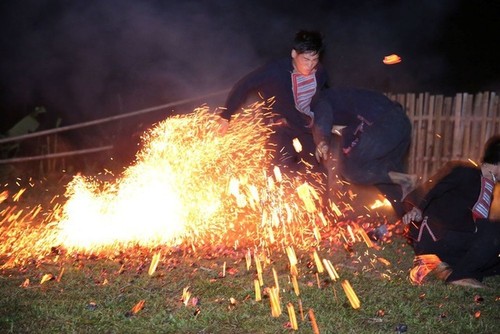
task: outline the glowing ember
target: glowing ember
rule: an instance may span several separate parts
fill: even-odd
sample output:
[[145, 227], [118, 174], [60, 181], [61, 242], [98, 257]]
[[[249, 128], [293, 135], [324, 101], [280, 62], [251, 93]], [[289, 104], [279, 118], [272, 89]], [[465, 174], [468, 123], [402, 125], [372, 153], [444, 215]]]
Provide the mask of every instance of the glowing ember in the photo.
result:
[[392, 55], [385, 56], [383, 60], [383, 63], [389, 65], [396, 64], [401, 62], [401, 57], [395, 54], [390, 54]]
[[370, 209], [376, 209], [381, 207], [385, 207], [389, 208], [393, 206], [391, 205], [390, 201], [387, 198], [383, 198], [381, 199], [377, 199], [370, 207]]
[[293, 141], [293, 145], [296, 152], [301, 152], [302, 150], [302, 145], [298, 138], [294, 138]]
[[433, 254], [424, 254], [422, 255], [415, 256], [414, 262], [414, 266], [410, 272], [410, 281], [414, 284], [418, 285], [422, 284], [427, 275], [433, 270], [434, 270], [441, 261], [437, 255]]
[[127, 316], [131, 316], [136, 314], [143, 309], [145, 304], [145, 300], [141, 300], [136, 304], [135, 304], [133, 308], [128, 312], [127, 311]]
[[0, 203], [4, 202], [8, 197], [8, 191], [5, 190], [1, 192], [0, 195]]

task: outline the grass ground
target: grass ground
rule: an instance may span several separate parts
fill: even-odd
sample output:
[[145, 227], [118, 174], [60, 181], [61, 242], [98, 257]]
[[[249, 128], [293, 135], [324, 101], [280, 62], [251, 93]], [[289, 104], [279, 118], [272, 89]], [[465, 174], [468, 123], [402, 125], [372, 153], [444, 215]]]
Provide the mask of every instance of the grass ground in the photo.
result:
[[[260, 253], [263, 269], [262, 301], [256, 301], [254, 281], [257, 277], [255, 261], [247, 271], [246, 250], [212, 246], [207, 246], [195, 252], [188, 248], [166, 249], [138, 249], [116, 250], [115, 254], [106, 257], [86, 256], [62, 253], [57, 249], [47, 258], [31, 261], [22, 266], [1, 269], [0, 274], [0, 333], [287, 333], [314, 333], [313, 326], [316, 322], [319, 333], [497, 333], [500, 316], [500, 277], [487, 278], [484, 283], [491, 288], [478, 290], [446, 285], [430, 277], [423, 285], [413, 286], [407, 277], [413, 261], [412, 250], [400, 234], [400, 228], [393, 219], [388, 218], [393, 229], [390, 237], [378, 243], [376, 248], [369, 248], [363, 241], [348, 245], [338, 243], [326, 235], [318, 252], [320, 258], [331, 260], [339, 275], [339, 279], [333, 281], [326, 272], [318, 273], [311, 251], [297, 251], [299, 296], [295, 291], [291, 281], [289, 259], [283, 250], [272, 250], [264, 256]], [[272, 317], [268, 289], [276, 284], [273, 271], [277, 274], [282, 314]], [[340, 283], [345, 280], [349, 281], [361, 303], [360, 309], [353, 309]], [[160, 252], [161, 258], [156, 271], [150, 276], [148, 272], [152, 256]], [[292, 305], [298, 322], [298, 330], [291, 329], [287, 305]], [[5, 242], [5, 235], [0, 235], [1, 242]]]

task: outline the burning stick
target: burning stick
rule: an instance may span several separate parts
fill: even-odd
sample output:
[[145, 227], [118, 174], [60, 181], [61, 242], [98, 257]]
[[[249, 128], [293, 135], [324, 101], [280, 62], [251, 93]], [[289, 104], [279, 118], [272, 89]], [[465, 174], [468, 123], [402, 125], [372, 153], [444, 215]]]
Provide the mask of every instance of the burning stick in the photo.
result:
[[356, 242], [356, 239], [352, 229], [350, 225], [348, 225], [347, 228], [349, 234], [351, 238], [351, 242], [354, 242], [352, 243]]
[[63, 274], [65, 270], [64, 267], [62, 267], [60, 272], [56, 279], [57, 282], [60, 282], [62, 278]]
[[1, 192], [0, 195], [0, 203], [4, 202], [7, 198], [8, 198], [9, 194], [7, 190], [5, 190]]
[[44, 284], [46, 282], [51, 280], [52, 278], [53, 280], [53, 275], [49, 273], [50, 274], [44, 274], [40, 282], [40, 285]]
[[292, 278], [293, 277], [299, 276], [298, 275], [298, 270], [296, 266], [295, 265], [291, 265], [290, 270]]
[[315, 237], [316, 241], [320, 242], [321, 240], [321, 234], [319, 228], [316, 226], [314, 226], [313, 231], [313, 233]]
[[295, 313], [293, 304], [289, 302], [287, 305], [287, 308], [290, 321], [292, 329], [294, 330], [298, 330], [298, 326]]
[[319, 330], [314, 313], [315, 312], [311, 309], [309, 309], [308, 314], [311, 324], [312, 329], [314, 334], [318, 334], [320, 333]]
[[246, 265], [247, 270], [248, 272], [251, 266], [251, 254], [249, 249], [248, 249], [245, 255]]
[[18, 202], [23, 193], [26, 191], [26, 188], [22, 188], [24, 189], [21, 189], [15, 194], [14, 195], [12, 198], [14, 202]]
[[374, 247], [374, 245], [370, 238], [368, 236], [365, 230], [362, 228], [358, 226], [356, 228], [356, 233], [359, 234], [367, 246], [367, 247], [372, 248]]
[[305, 183], [304, 183], [298, 187], [297, 190], [299, 197], [303, 202], [305, 206], [307, 212], [312, 213], [316, 212], [317, 210], [316, 206], [314, 202], [314, 197], [318, 198], [317, 197], [317, 195], [314, 190], [309, 184]]
[[159, 262], [160, 257], [160, 253], [159, 252], [155, 254], [154, 254], [152, 258], [152, 259], [148, 272], [149, 276], [152, 276], [156, 270], [157, 266]]
[[350, 302], [352, 307], [355, 309], [359, 309], [360, 307], [360, 302], [356, 294], [350, 284], [348, 280], [345, 280], [341, 282], [341, 284]]
[[298, 271], [296, 267], [297, 262], [298, 263], [295, 252], [291, 246], [289, 246], [286, 248], [286, 252], [288, 256], [290, 264], [290, 268], [291, 274], [292, 276], [296, 276], [298, 275]]
[[268, 231], [268, 237], [271, 244], [274, 244], [275, 243], [275, 239], [274, 234], [272, 227], [269, 226], [267, 229]]
[[331, 279], [334, 281], [339, 278], [339, 276], [335, 269], [330, 260], [326, 259], [323, 259], [323, 262], [326, 269]]
[[140, 300], [130, 311], [126, 313], [127, 318], [128, 317], [132, 316], [136, 314], [143, 309], [145, 304], [145, 300]]
[[191, 292], [187, 290], [189, 290], [189, 286], [185, 288], [184, 287], [182, 295], [182, 299], [181, 299], [185, 306], [187, 306], [189, 300], [191, 295]]
[[254, 259], [255, 261], [257, 274], [260, 285], [263, 286], [262, 268], [261, 263], [259, 257], [254, 255]]
[[292, 278], [292, 283], [294, 290], [295, 294], [298, 296], [300, 295], [299, 286], [298, 287], [297, 277], [295, 276], [291, 276]]
[[24, 282], [20, 285], [20, 287], [25, 288], [26, 288], [30, 285], [30, 281], [29, 278], [26, 278]]
[[261, 295], [260, 284], [258, 279], [254, 279], [255, 297], [255, 301], [261, 301], [262, 299]]
[[42, 209], [41, 205], [38, 205], [33, 211], [32, 215], [32, 219], [36, 217], [40, 212]]
[[328, 222], [326, 218], [325, 218], [323, 213], [322, 212], [318, 212], [318, 217], [321, 221], [325, 227], [328, 226]]
[[330, 203], [330, 207], [337, 216], [340, 217], [342, 214], [340, 210], [336, 204], [332, 202]]
[[[273, 170], [275, 178], [278, 183], [282, 182], [283, 178], [282, 180], [282, 175], [280, 170], [278, 166], [275, 166]], [[270, 181], [272, 181], [271, 179]]]
[[377, 260], [382, 263], [386, 266], [390, 266], [392, 264], [389, 261], [384, 258], [381, 257], [377, 257]]
[[271, 312], [273, 317], [278, 317], [282, 314], [281, 309], [279, 298], [279, 291], [275, 288], [277, 287], [273, 287], [269, 289], [270, 302], [271, 308]]
[[274, 279], [276, 288], [279, 290], [279, 285], [277, 273], [275, 269], [276, 268], [272, 268], [273, 274]]
[[318, 255], [316, 249], [313, 254], [313, 256], [317, 270], [318, 273], [323, 273], [324, 271], [324, 267]]

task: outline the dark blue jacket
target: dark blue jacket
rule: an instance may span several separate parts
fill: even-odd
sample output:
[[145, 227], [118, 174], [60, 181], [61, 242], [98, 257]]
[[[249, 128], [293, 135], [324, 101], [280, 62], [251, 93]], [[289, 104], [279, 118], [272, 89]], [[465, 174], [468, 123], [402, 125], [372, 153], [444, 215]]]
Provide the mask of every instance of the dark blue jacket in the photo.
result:
[[359, 136], [363, 129], [358, 127], [370, 126], [385, 118], [393, 113], [395, 109], [402, 109], [398, 102], [393, 101], [382, 93], [366, 89], [354, 88], [331, 88], [322, 92], [316, 102], [312, 104], [312, 110], [315, 115], [314, 133], [316, 142], [324, 141], [329, 142], [333, 125], [346, 126], [342, 131], [343, 142], [343, 146], [347, 147]]
[[[227, 109], [221, 113], [221, 117], [229, 120], [231, 116], [245, 106], [245, 104], [250, 97], [260, 95], [265, 99], [275, 97], [275, 102], [272, 108], [272, 112], [277, 114], [277, 118], [284, 118], [290, 128], [300, 131], [312, 132], [307, 126], [311, 124], [311, 119], [297, 110], [295, 104], [292, 88], [292, 83], [291, 74], [293, 70], [292, 58], [285, 58], [271, 62], [251, 72], [237, 82], [232, 89], [227, 98], [225, 106]], [[316, 72], [317, 89], [315, 97], [322, 90], [328, 87], [328, 76], [326, 71], [322, 65], [318, 64]]]

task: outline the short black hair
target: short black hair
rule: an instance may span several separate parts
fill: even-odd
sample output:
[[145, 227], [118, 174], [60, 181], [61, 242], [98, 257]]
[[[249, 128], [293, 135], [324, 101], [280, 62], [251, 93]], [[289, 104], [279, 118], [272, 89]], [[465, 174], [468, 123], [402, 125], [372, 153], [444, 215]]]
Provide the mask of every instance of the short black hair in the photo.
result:
[[485, 145], [483, 160], [483, 163], [495, 164], [495, 165], [500, 163], [500, 135], [496, 135], [492, 137], [491, 136], [488, 140]]
[[323, 41], [323, 37], [321, 33], [317, 31], [300, 30], [296, 33], [293, 44], [293, 50], [300, 54], [308, 52], [316, 53], [320, 54], [324, 50]]

